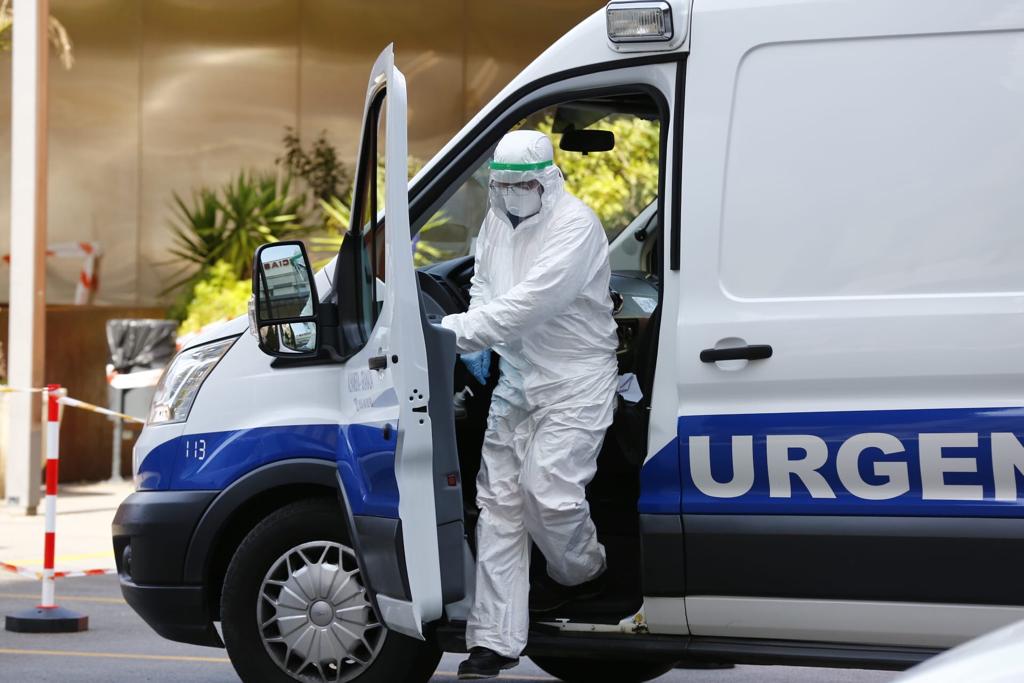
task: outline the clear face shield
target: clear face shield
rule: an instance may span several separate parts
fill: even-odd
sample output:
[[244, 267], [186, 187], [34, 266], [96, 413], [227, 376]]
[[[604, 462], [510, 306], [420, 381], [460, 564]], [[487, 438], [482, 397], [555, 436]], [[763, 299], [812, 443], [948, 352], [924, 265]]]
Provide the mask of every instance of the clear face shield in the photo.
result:
[[492, 207], [498, 212], [507, 214], [515, 223], [535, 215], [541, 211], [546, 182], [550, 178], [560, 175], [552, 161], [533, 163], [508, 163], [492, 162], [489, 183], [489, 194]]

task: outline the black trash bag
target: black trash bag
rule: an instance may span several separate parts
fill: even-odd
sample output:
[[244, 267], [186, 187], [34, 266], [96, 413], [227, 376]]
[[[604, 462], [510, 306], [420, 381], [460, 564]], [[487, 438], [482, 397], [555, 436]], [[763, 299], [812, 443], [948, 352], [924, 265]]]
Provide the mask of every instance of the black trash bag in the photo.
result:
[[161, 368], [167, 365], [176, 352], [177, 321], [156, 319], [114, 319], [107, 321], [106, 332], [111, 361], [116, 372], [124, 373]]

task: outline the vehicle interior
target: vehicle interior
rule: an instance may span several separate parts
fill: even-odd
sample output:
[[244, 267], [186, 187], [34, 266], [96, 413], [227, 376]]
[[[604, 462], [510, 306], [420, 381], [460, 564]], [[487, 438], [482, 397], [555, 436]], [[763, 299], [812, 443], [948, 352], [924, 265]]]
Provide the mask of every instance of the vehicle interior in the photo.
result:
[[[621, 383], [628, 385], [633, 374], [633, 391], [620, 390], [614, 422], [607, 434], [599, 457], [597, 473], [586, 495], [608, 560], [608, 591], [592, 601], [574, 603], [541, 619], [613, 624], [634, 615], [642, 603], [640, 534], [638, 512], [639, 474], [646, 452], [646, 437], [660, 319], [661, 215], [658, 199], [663, 161], [663, 127], [658, 103], [647, 93], [627, 93], [562, 102], [524, 118], [517, 127], [541, 130], [551, 134], [556, 145], [555, 160], [566, 178], [566, 188], [594, 208], [608, 234], [612, 267], [611, 292], [619, 335], [618, 360]], [[464, 311], [469, 307], [473, 240], [486, 212], [489, 152], [461, 186], [453, 189], [439, 209], [420, 225], [416, 256], [425, 309], [429, 319]], [[480, 453], [491, 396], [498, 374], [496, 362], [487, 385], [482, 387], [459, 362], [455, 369], [455, 413], [466, 526], [472, 547], [477, 516], [475, 479], [480, 467]], [[544, 557], [534, 548], [530, 575], [536, 577], [546, 570]]]

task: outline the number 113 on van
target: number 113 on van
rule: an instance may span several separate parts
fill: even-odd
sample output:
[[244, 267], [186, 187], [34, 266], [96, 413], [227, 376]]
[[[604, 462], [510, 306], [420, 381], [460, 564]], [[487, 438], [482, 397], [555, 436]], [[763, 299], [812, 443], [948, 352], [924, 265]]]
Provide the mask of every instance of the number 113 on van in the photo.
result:
[[185, 460], [192, 459], [202, 461], [206, 458], [206, 439], [198, 439], [196, 440], [184, 440], [185, 456]]

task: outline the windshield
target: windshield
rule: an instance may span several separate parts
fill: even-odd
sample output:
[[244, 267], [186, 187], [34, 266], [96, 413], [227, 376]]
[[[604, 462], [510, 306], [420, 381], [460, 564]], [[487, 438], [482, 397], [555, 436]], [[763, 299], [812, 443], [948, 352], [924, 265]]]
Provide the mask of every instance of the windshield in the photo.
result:
[[[512, 129], [538, 130], [550, 136], [555, 147], [554, 160], [565, 176], [565, 188], [590, 207], [600, 219], [609, 242], [613, 241], [651, 205], [658, 193], [660, 162], [661, 123], [655, 102], [647, 95], [631, 93], [618, 96], [572, 101], [544, 108], [520, 120]], [[452, 187], [438, 209], [425, 220], [421, 219], [416, 238], [416, 266], [423, 266], [473, 254], [475, 239], [489, 208], [488, 190], [490, 151], [469, 173], [461, 184]], [[586, 153], [561, 149], [563, 139], [568, 133], [581, 131], [608, 131], [615, 137], [612, 150]]]

